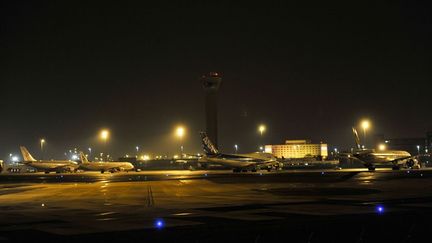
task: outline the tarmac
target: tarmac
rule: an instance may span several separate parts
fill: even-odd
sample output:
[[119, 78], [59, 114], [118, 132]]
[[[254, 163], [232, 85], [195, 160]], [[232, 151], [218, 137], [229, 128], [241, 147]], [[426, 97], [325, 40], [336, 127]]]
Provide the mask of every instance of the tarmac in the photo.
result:
[[274, 172], [236, 173], [229, 171], [149, 171], [107, 174], [88, 172], [69, 174], [0, 174], [0, 240], [27, 240], [41, 237], [45, 241], [108, 240], [112, 241], [133, 240], [141, 241], [216, 242], [235, 239], [241, 242], [292, 242], [377, 242], [381, 241], [406, 242], [423, 242], [424, 237], [428, 237], [432, 212], [432, 169], [393, 171], [389, 169], [379, 169], [372, 173], [364, 169], [327, 170], [294, 170]]

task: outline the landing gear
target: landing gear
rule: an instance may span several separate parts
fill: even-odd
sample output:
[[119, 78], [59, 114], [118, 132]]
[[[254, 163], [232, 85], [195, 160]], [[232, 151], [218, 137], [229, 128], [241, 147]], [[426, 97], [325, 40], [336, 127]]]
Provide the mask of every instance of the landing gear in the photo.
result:
[[367, 168], [369, 169], [367, 170], [371, 171], [375, 171], [375, 167], [373, 166], [371, 166]]
[[233, 169], [234, 174], [235, 173], [237, 173], [241, 172], [241, 170], [237, 168]]
[[257, 169], [252, 169], [251, 172], [257, 172]]
[[411, 159], [408, 161], [407, 162], [406, 164], [408, 168], [411, 168], [416, 164], [414, 160]]
[[48, 171], [43, 172], [46, 174], [47, 174], [51, 173]]
[[102, 175], [105, 171], [106, 170], [104, 170], [99, 171], [101, 172]]
[[56, 171], [56, 174], [59, 174], [60, 172], [61, 171]]
[[245, 172], [244, 173], [248, 172], [247, 169], [242, 169], [241, 172]]
[[411, 168], [414, 169], [420, 169], [421, 167], [422, 166], [418, 163], [416, 164]]

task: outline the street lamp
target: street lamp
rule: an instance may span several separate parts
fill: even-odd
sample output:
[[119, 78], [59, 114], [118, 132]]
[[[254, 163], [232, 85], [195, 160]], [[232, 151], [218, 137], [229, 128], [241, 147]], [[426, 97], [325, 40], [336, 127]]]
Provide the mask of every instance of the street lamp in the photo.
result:
[[417, 145], [418, 154], [420, 154], [420, 145]]
[[263, 135], [263, 134], [266, 130], [266, 126], [262, 124], [260, 126], [259, 124], [258, 131], [259, 131], [261, 136]]
[[234, 146], [236, 153], [237, 155], [238, 151], [238, 145], [236, 143]]
[[43, 152], [45, 142], [46, 142], [44, 138], [40, 139], [40, 145], [42, 157], [43, 160], [44, 155], [43, 157], [44, 153], [43, 154], [44, 150]]
[[378, 148], [381, 152], [382, 151], [386, 150], [386, 145], [384, 144], [379, 144]]
[[185, 128], [182, 126], [178, 126], [175, 130], [175, 136], [179, 138], [180, 142], [181, 158], [183, 155], [183, 150], [184, 148], [182, 144], [182, 138], [184, 137], [185, 133]]
[[[263, 143], [263, 139], [262, 138], [263, 134], [266, 130], [266, 126], [263, 124], [262, 124], [258, 126], [258, 130], [260, 133], [261, 138], [261, 142]], [[262, 146], [260, 146], [260, 150], [263, 151]]]
[[364, 138], [364, 143], [366, 146], [366, 130], [369, 129], [370, 125], [370, 122], [368, 120], [364, 120], [361, 122], [361, 126], [363, 130]]
[[100, 133], [100, 137], [105, 143], [109, 137], [109, 131], [105, 129], [101, 131]]
[[109, 138], [110, 134], [109, 130], [105, 129], [104, 129], [100, 131], [100, 135], [99, 135], [101, 140], [104, 142], [104, 149], [106, 149], [106, 145], [107, 141]]

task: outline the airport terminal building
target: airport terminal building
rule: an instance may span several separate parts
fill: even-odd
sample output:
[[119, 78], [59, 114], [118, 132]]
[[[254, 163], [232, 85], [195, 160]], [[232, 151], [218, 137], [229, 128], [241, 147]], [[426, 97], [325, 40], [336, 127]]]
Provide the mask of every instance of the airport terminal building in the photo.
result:
[[265, 145], [265, 152], [272, 153], [275, 157], [280, 158], [303, 158], [312, 157], [325, 159], [328, 155], [328, 148], [327, 144], [322, 143], [318, 144], [312, 144], [310, 140], [285, 140], [285, 144], [279, 145]]

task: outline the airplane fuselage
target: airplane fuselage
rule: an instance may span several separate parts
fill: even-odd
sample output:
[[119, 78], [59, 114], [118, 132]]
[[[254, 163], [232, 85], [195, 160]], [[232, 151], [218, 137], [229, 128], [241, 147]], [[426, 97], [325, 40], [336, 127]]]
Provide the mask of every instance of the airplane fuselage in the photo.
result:
[[357, 148], [358, 150], [352, 154], [354, 158], [359, 160], [371, 171], [375, 170], [375, 165], [384, 164], [382, 165], [388, 164], [392, 164], [394, 170], [400, 169], [400, 167], [415, 168], [419, 168], [421, 166], [415, 156], [411, 156], [411, 154], [406, 151], [389, 150], [385, 150], [377, 152], [373, 149], [361, 149], [365, 147], [361, 145], [357, 130], [353, 126], [352, 130]]
[[78, 168], [78, 164], [76, 162], [72, 161], [28, 161], [23, 163], [38, 170], [47, 171], [72, 171]]
[[238, 168], [253, 167], [258, 167], [261, 165], [270, 164], [268, 163], [276, 162], [276, 160], [271, 154], [261, 153], [251, 153], [249, 154], [220, 154], [212, 156], [206, 156], [199, 159], [198, 162], [202, 163], [206, 163], [217, 164], [222, 165], [226, 167]]
[[84, 163], [80, 164], [80, 168], [91, 171], [127, 171], [132, 170], [135, 168], [134, 167], [131, 163], [127, 162], [87, 162], [89, 163]]
[[[392, 150], [379, 152], [372, 150], [370, 151], [361, 151], [356, 154], [354, 154], [354, 157], [360, 160], [366, 164], [386, 164], [391, 163], [394, 161], [398, 161], [398, 163], [404, 163], [403, 158], [407, 158], [411, 157], [411, 154], [405, 151], [398, 151]], [[397, 160], [402, 159], [399, 161]]]

